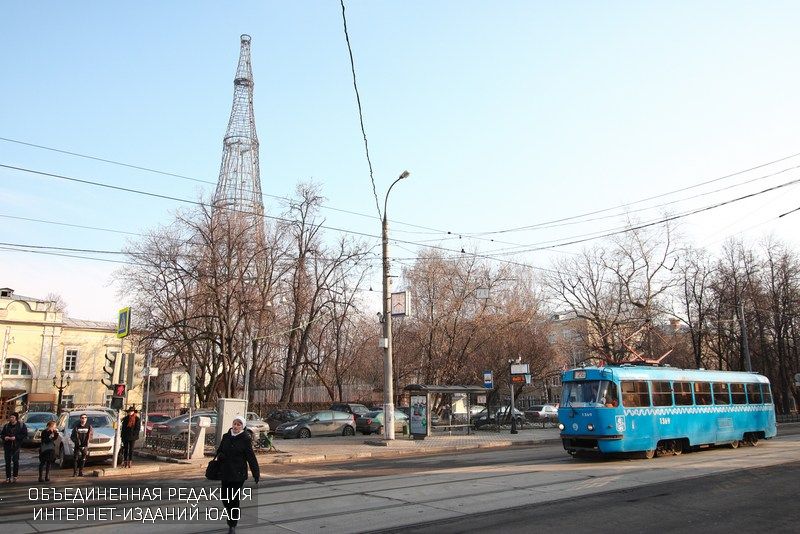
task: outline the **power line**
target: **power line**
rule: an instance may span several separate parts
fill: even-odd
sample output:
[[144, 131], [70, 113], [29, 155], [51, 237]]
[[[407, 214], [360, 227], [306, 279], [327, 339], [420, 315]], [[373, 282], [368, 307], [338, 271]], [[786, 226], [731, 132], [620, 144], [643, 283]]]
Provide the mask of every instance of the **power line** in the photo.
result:
[[[214, 206], [210, 204], [178, 197], [107, 184], [100, 182], [72, 177], [3, 164], [0, 164], [0, 168], [5, 168], [77, 183], [114, 190], [189, 204], [202, 207], [218, 209], [252, 215], [258, 215], [264, 218], [290, 224], [296, 222], [291, 220], [264, 214], [258, 214], [221, 206]], [[322, 225], [318, 226], [323, 229], [375, 239], [380, 239], [380, 236], [357, 231]], [[448, 252], [458, 253], [458, 251], [434, 245], [426, 245], [406, 240], [393, 239], [394, 242], [400, 242], [432, 249], [436, 249]], [[498, 260], [499, 261], [534, 268], [536, 267], [508, 260]]]
[[[614, 207], [551, 221], [547, 221], [533, 225], [528, 229], [541, 229], [578, 224], [625, 215], [626, 212], [561, 224], [554, 224], [563, 221], [575, 220], [585, 216], [617, 209], [673, 194], [742, 174], [796, 157], [798, 153], [721, 177], [690, 186]], [[0, 137], [0, 141], [8, 142], [101, 162], [215, 186], [215, 182], [204, 180], [140, 165], [132, 164], [57, 148], [4, 137]], [[436, 240], [430, 240], [426, 242], [439, 242], [449, 239], [464, 238], [509, 245], [509, 248], [496, 250], [497, 252], [528, 248], [537, 244], [524, 245], [480, 236], [492, 234], [492, 232], [473, 234], [443, 230], [401, 221], [389, 221], [396, 224], [427, 230], [431, 232], [414, 232], [395, 228], [394, 232], [425, 234], [445, 234], [452, 237]], [[712, 191], [669, 202], [627, 212], [632, 213], [650, 210], [703, 196], [774, 176], [800, 167], [794, 166], [777, 172]], [[322, 209], [373, 219], [374, 216], [330, 206], [320, 205]], [[276, 199], [287, 204], [295, 203], [294, 199], [263, 193], [262, 196]], [[422, 242], [406, 242], [426, 247]], [[593, 234], [584, 234], [573, 237], [580, 237]], [[104, 231], [115, 231], [107, 229], [100, 229]], [[67, 225], [66, 223], [51, 223]], [[782, 215], [788, 215], [791, 211]]]
[[613, 207], [596, 210], [577, 215], [552, 220], [519, 227], [483, 232], [466, 233], [461, 235], [481, 236], [505, 233], [537, 228], [544, 225], [572, 220], [588, 216], [606, 212], [642, 203], [706, 185], [749, 172], [800, 156], [800, 153], [797, 153], [749, 168], [696, 184], [657, 195], [652, 196], [631, 202], [618, 205]]
[[4, 218], [18, 220], [69, 227], [94, 230], [99, 231], [129, 235], [141, 237], [145, 237], [145, 234], [121, 230], [90, 226], [81, 225], [49, 220], [24, 217], [8, 215], [9, 214], [0, 214], [0, 218]]
[[348, 32], [344, 1], [340, 0], [342, 12], [343, 28], [349, 55], [352, 76], [358, 111], [361, 130], [365, 148], [366, 159], [368, 164], [371, 184], [379, 219], [383, 218], [378, 199], [371, 160], [370, 157], [367, 136], [365, 130], [362, 107], [357, 82], [353, 54]]
[[[216, 182], [156, 169], [149, 167], [119, 161], [57, 148], [4, 137], [0, 137], [0, 141], [8, 142], [85, 159], [97, 161], [109, 164], [176, 178], [197, 183], [209, 185], [216, 187]], [[321, 205], [321, 209], [352, 215], [373, 219], [380, 221], [380, 217], [335, 207], [327, 205]], [[401, 221], [391, 220], [391, 224], [397, 224], [430, 231], [430, 233], [447, 234], [448, 231]], [[288, 205], [292, 204], [294, 200], [290, 198], [261, 192], [262, 197], [274, 199]], [[395, 229], [394, 232], [410, 232], [405, 230]], [[248, 189], [242, 191], [251, 193], [255, 191]]]
[[506, 255], [533, 252], [558, 247], [571, 245], [615, 235], [666, 223], [720, 207], [786, 187], [800, 183], [800, 179], [796, 179], [791, 181], [768, 188], [732, 199], [679, 214], [631, 227], [621, 231], [612, 232], [584, 239], [580, 239], [548, 246], [536, 248], [532, 248], [515, 252], [508, 252], [497, 255]]
[[[574, 240], [537, 248], [501, 253], [492, 252], [487, 254], [468, 253], [477, 258], [482, 258], [539, 270], [543, 268], [519, 262], [499, 258], [498, 256], [524, 253], [561, 247], [620, 234], [668, 222], [713, 209], [798, 183], [798, 179], [753, 193], [673, 216], [668, 217], [636, 226], [583, 239]], [[0, 167], [88, 185], [185, 203], [210, 208], [214, 206], [198, 201], [194, 201], [177, 197], [106, 184], [99, 182], [71, 177], [2, 164]], [[398, 239], [391, 239], [396, 243], [403, 243], [458, 254], [460, 251], [439, 246]], [[320, 228], [376, 239], [378, 236], [361, 232], [320, 225]], [[286, 223], [292, 223], [293, 221], [260, 213], [263, 218], [270, 219]], [[217, 208], [237, 212], [246, 213], [239, 210], [227, 208]], [[466, 254], [462, 248], [461, 253]]]

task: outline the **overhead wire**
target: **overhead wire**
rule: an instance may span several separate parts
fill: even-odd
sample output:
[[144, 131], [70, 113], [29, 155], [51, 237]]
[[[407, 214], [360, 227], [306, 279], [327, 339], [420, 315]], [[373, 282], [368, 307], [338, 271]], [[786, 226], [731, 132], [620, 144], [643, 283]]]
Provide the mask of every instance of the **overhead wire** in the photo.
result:
[[360, 125], [365, 148], [366, 160], [368, 164], [370, 179], [374, 198], [379, 219], [383, 219], [383, 215], [380, 208], [369, 150], [369, 146], [365, 129], [362, 106], [358, 87], [353, 54], [348, 31], [344, 0], [340, 0], [344, 34], [349, 55], [353, 83], [356, 99]]

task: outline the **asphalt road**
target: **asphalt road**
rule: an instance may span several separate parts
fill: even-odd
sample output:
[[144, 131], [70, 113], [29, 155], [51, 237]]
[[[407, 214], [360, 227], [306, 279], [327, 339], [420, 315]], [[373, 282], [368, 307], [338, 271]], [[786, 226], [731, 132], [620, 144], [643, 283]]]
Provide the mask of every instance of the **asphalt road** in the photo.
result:
[[[239, 527], [240, 532], [513, 532], [587, 530], [602, 532], [650, 532], [729, 531], [744, 528], [757, 531], [800, 532], [800, 507], [796, 506], [800, 455], [800, 424], [782, 429], [780, 437], [753, 448], [713, 449], [653, 460], [574, 460], [558, 444], [551, 444], [420, 457], [317, 464], [264, 466], [263, 481], [258, 488], [258, 500], [248, 512], [258, 516], [259, 525]], [[5, 532], [32, 532], [44, 528], [28, 521], [35, 503], [28, 500], [29, 483], [0, 487], [0, 516]], [[121, 481], [118, 477], [61, 481], [58, 485], [115, 487], [123, 484], [206, 483], [196, 468], [167, 474], [150, 474]], [[130, 522], [114, 524], [128, 532], [208, 532], [209, 526]], [[110, 524], [83, 525], [80, 530], [106, 532]], [[65, 530], [53, 524], [48, 529]]]
[[471, 515], [457, 519], [449, 519], [406, 527], [373, 532], [431, 533], [436, 534], [482, 532], [525, 533], [559, 533], [577, 530], [594, 534], [645, 533], [682, 533], [693, 532], [716, 533], [751, 532], [800, 533], [800, 508], [797, 504], [800, 472], [800, 462], [773, 467], [739, 471], [592, 495], [529, 506]]

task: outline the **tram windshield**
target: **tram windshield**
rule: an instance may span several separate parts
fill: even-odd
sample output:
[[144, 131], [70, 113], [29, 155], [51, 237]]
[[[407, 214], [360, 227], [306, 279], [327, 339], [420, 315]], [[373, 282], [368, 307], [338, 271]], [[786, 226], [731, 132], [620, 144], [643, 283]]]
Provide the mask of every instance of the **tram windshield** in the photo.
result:
[[603, 380], [588, 380], [584, 381], [563, 382], [562, 402], [565, 406], [580, 407], [594, 406], [595, 407], [613, 407], [618, 406], [618, 398], [617, 387], [614, 382]]

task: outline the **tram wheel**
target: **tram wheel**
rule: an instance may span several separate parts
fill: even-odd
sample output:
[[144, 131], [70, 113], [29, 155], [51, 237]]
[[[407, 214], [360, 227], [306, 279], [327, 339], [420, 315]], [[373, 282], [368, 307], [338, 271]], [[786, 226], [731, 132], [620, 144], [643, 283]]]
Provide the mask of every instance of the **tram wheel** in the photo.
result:
[[759, 440], [757, 436], [756, 435], [752, 433], [748, 433], [745, 437], [744, 443], [748, 445], [749, 446], [757, 446]]
[[642, 451], [642, 457], [649, 460], [654, 458], [656, 453], [655, 449], [650, 449], [648, 450]]
[[659, 457], [667, 456], [672, 455], [673, 451], [674, 443], [673, 441], [660, 441], [655, 451], [655, 455]]
[[735, 440], [729, 443], [729, 447], [732, 449], [736, 449], [739, 447], [740, 443], [740, 441], [739, 440]]
[[680, 440], [674, 440], [673, 442], [672, 451], [675, 456], [681, 455], [683, 451], [683, 442]]

